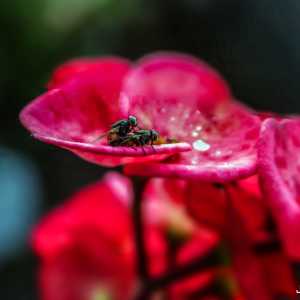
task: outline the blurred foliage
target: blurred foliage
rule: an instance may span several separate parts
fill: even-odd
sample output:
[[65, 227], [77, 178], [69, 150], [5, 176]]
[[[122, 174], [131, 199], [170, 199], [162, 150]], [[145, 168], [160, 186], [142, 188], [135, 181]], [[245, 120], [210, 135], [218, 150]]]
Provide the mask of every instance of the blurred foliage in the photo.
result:
[[0, 148], [0, 187], [1, 195], [5, 195], [0, 202], [0, 238], [1, 242], [0, 251], [0, 264], [6, 259], [19, 254], [27, 243], [27, 237], [37, 216], [42, 197], [41, 195], [39, 178], [36, 169], [33, 164], [22, 156], [5, 148]]

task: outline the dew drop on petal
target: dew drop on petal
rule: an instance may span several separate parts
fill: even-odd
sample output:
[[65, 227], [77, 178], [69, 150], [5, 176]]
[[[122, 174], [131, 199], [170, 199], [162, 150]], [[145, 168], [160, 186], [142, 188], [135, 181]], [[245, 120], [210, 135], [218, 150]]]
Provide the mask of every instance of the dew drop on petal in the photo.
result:
[[217, 150], [214, 152], [214, 156], [217, 157], [221, 157], [222, 155], [222, 154], [221, 150]]
[[191, 135], [193, 136], [191, 137], [197, 137], [199, 134], [199, 132], [195, 130], [196, 131], [192, 131]]
[[[202, 130], [202, 126], [199, 125], [197, 126], [192, 130], [191, 135], [191, 136], [195, 138], [199, 136], [200, 131]], [[192, 126], [194, 125], [190, 124], [191, 127], [194, 127]]]
[[227, 151], [218, 149], [216, 150], [215, 151], [211, 153], [211, 157], [214, 159], [227, 159], [232, 155], [232, 151], [230, 150], [225, 150]]
[[191, 164], [193, 165], [197, 165], [199, 163], [198, 159], [194, 157], [194, 158], [191, 159]]
[[195, 150], [203, 152], [208, 150], [210, 147], [210, 145], [203, 141], [204, 140], [199, 139], [194, 142], [193, 143], [193, 147]]

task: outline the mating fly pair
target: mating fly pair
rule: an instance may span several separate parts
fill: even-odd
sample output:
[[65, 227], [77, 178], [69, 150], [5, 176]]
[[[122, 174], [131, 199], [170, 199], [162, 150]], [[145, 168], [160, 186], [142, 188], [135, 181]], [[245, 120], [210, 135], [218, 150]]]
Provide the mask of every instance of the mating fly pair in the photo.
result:
[[150, 130], [142, 129], [138, 126], [137, 118], [134, 116], [129, 116], [128, 119], [123, 119], [116, 122], [111, 125], [111, 129], [106, 133], [98, 138], [97, 140], [107, 136], [107, 140], [109, 145], [114, 146], [140, 146], [142, 147], [146, 145], [150, 145], [152, 146], [154, 142], [158, 140], [159, 134], [155, 130], [151, 129]]

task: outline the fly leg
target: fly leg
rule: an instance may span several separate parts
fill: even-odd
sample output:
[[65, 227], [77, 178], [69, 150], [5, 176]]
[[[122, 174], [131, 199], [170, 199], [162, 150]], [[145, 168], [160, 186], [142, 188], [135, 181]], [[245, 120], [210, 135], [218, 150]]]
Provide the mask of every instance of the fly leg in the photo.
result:
[[156, 153], [156, 151], [153, 145], [153, 141], [152, 139], [150, 145], [154, 153]]
[[144, 155], [146, 155], [146, 153], [143, 143], [140, 143], [140, 145], [142, 149]]
[[137, 142], [142, 149], [144, 155], [146, 155], [146, 152], [144, 147], [144, 143], [142, 141], [137, 139]]

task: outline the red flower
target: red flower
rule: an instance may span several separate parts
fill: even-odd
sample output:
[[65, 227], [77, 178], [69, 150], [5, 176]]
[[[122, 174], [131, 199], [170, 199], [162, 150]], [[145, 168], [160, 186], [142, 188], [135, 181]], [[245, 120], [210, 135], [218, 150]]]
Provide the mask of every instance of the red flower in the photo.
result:
[[[127, 172], [140, 174], [199, 178], [203, 180], [227, 181], [254, 173], [256, 166], [255, 142], [258, 136], [260, 121], [259, 117], [252, 115], [247, 108], [233, 101], [228, 87], [221, 77], [211, 68], [204, 63], [186, 55], [174, 54], [157, 54], [144, 58], [131, 68], [127, 61], [116, 58], [70, 61], [56, 70], [49, 84], [50, 91], [39, 97], [26, 107], [21, 114], [21, 121], [38, 139], [70, 150], [87, 160], [106, 166], [134, 163], [151, 162], [164, 159], [174, 153], [179, 154], [161, 164], [134, 165], [127, 168]], [[180, 143], [163, 144], [152, 147], [112, 147], [108, 145], [105, 138], [95, 143], [96, 138], [108, 131], [113, 122], [130, 114], [137, 116], [140, 127], [157, 130], [163, 139], [175, 139]], [[193, 149], [184, 155], [178, 153]]]
[[[109, 299], [131, 299], [139, 286], [136, 270], [135, 249], [131, 221], [130, 208], [132, 197], [131, 187], [129, 181], [120, 175], [110, 173], [100, 182], [83, 189], [63, 205], [47, 216], [37, 228], [33, 235], [33, 247], [41, 258], [40, 282], [41, 286], [42, 299], [49, 300], [77, 300], [93, 299], [100, 295], [105, 296]], [[218, 239], [216, 235], [203, 229], [197, 229], [182, 211], [182, 218], [191, 225], [188, 235], [180, 235], [178, 240], [183, 241], [179, 246], [173, 265], [169, 266], [167, 258], [169, 254], [167, 250], [169, 243], [167, 238], [172, 230], [175, 235], [177, 229], [174, 225], [172, 211], [175, 211], [174, 217], [180, 215], [172, 205], [165, 200], [167, 214], [165, 219], [151, 220], [150, 216], [153, 212], [152, 205], [148, 206], [152, 198], [160, 190], [153, 190], [151, 182], [145, 193], [145, 211], [146, 217], [144, 234], [147, 248], [151, 276], [158, 276], [170, 270], [177, 265], [181, 265], [191, 261], [194, 257], [204, 255], [217, 245]], [[193, 291], [201, 288], [211, 282], [215, 273], [211, 270], [206, 273], [200, 273], [188, 279], [185, 283], [175, 284], [170, 287], [171, 299], [184, 299], [177, 295], [187, 295]]]
[[131, 291], [133, 290], [134, 266], [133, 262], [134, 250], [130, 236], [131, 230], [131, 225], [126, 207], [131, 195], [129, 181], [115, 174], [110, 174], [105, 177], [104, 181], [88, 187], [81, 191], [65, 204], [46, 217], [33, 234], [33, 247], [42, 260], [42, 265], [40, 276], [42, 299], [49, 300], [60, 300], [92, 299], [93, 293], [107, 293], [115, 299], [130, 299]]

